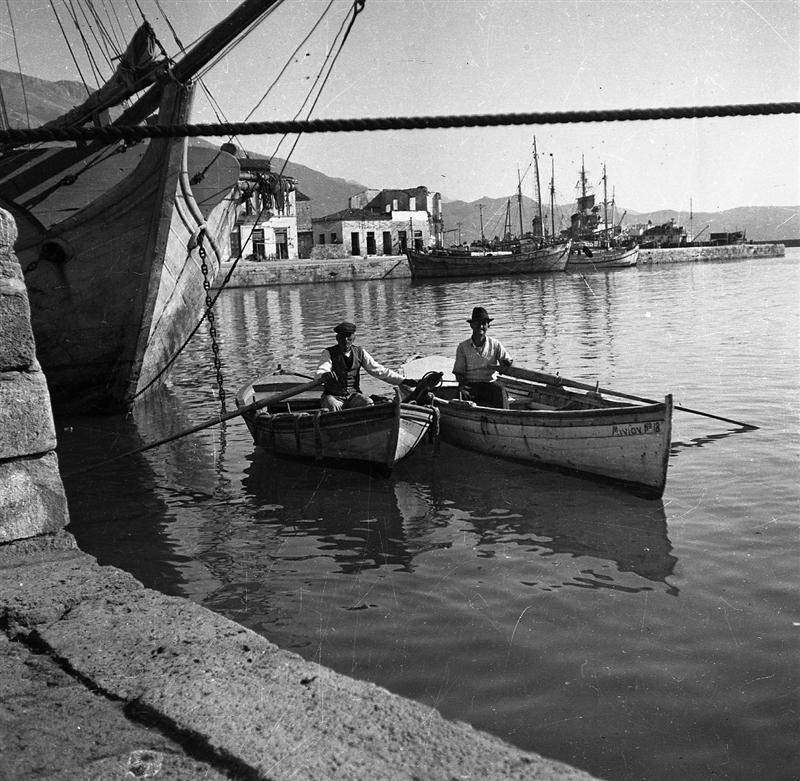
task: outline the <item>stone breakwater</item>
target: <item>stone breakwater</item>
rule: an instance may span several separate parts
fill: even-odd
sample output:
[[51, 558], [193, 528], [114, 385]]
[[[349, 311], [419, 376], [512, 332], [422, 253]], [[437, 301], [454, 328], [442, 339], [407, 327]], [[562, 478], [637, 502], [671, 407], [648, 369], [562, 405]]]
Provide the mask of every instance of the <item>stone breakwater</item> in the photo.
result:
[[281, 649], [255, 633], [188, 600], [160, 595], [117, 568], [104, 566], [78, 549], [74, 537], [65, 530], [70, 518], [55, 451], [56, 437], [45, 378], [36, 360], [27, 293], [13, 247], [18, 232], [11, 216], [0, 208], [0, 657], [0, 780], [32, 781], [44, 778], [297, 779], [591, 779], [587, 773], [515, 747], [463, 723], [447, 721], [433, 709], [395, 695], [375, 685], [351, 679]]
[[[410, 270], [405, 256], [370, 256], [312, 260], [300, 259], [256, 262], [241, 260], [235, 266], [230, 262], [223, 264], [214, 286], [219, 288], [226, 277], [230, 274], [226, 287], [273, 286], [291, 284], [305, 284], [410, 278]], [[751, 258], [780, 257], [785, 254], [784, 244], [751, 244], [712, 247], [697, 247], [641, 250], [638, 263], [642, 266], [671, 263], [741, 260]]]
[[745, 244], [714, 246], [684, 247], [660, 249], [641, 249], [638, 261], [639, 265], [650, 265], [668, 263], [728, 261], [772, 257], [783, 257], [785, 253], [785, 246], [779, 242], [772, 244]]

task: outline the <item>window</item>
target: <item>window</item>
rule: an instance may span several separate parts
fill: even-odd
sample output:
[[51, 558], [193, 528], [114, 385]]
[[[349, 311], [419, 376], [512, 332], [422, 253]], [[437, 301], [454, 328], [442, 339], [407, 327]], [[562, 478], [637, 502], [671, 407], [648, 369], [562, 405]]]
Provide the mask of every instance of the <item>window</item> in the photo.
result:
[[392, 204], [392, 209], [395, 211], [399, 210], [398, 209], [398, 201], [397, 199], [393, 199]]
[[260, 260], [262, 261], [266, 259], [265, 241], [263, 229], [254, 229], [252, 235], [252, 239], [253, 255], [256, 260]]
[[403, 231], [398, 231], [398, 241], [401, 253], [405, 253], [407, 249], [407, 235], [406, 231], [402, 230]]
[[238, 258], [241, 254], [241, 241], [239, 228], [235, 228], [230, 235], [230, 253], [232, 258]]
[[384, 231], [382, 235], [383, 247], [383, 251], [384, 255], [392, 255], [392, 240], [390, 231]]
[[276, 251], [276, 257], [279, 259], [288, 259], [289, 256], [288, 251], [288, 246], [287, 229], [275, 229]]
[[416, 211], [416, 197], [412, 195], [409, 199], [409, 210], [412, 211]]
[[325, 235], [324, 233], [320, 233], [319, 236], [319, 243], [320, 245], [324, 245], [326, 243], [325, 240]]
[[423, 251], [423, 239], [421, 230], [414, 230], [414, 249], [418, 251]]
[[369, 230], [366, 234], [366, 241], [367, 255], [377, 255], [376, 246], [375, 233]]
[[338, 240], [337, 238], [337, 234], [335, 232], [331, 232], [330, 237], [331, 235], [331, 242], [332, 244], [336, 244]]

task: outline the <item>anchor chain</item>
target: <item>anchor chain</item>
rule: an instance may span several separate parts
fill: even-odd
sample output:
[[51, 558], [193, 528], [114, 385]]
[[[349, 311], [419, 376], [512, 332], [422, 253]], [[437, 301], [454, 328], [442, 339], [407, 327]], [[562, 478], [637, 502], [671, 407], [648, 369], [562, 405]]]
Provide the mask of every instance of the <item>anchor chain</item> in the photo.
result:
[[226, 395], [222, 371], [219, 345], [217, 339], [217, 334], [213, 309], [213, 300], [210, 293], [211, 287], [211, 281], [208, 274], [207, 255], [203, 242], [206, 228], [202, 228], [198, 236], [198, 253], [201, 260], [201, 269], [203, 276], [203, 287], [205, 291], [206, 318], [209, 325], [209, 332], [212, 344], [213, 361], [222, 415], [226, 412]]

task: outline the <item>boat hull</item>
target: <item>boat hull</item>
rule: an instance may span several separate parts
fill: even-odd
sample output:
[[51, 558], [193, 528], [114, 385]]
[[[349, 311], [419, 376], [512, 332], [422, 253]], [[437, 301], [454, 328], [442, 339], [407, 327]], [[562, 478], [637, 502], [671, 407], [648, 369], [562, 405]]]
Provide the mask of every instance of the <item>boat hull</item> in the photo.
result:
[[519, 252], [477, 256], [460, 253], [428, 253], [409, 250], [406, 253], [412, 278], [439, 278], [531, 274], [563, 271], [566, 267], [570, 246], [569, 242], [558, 245], [531, 250], [524, 250]]
[[599, 270], [633, 267], [637, 265], [639, 254], [639, 247], [627, 248], [620, 249], [599, 247], [590, 247], [591, 257], [587, 256], [580, 247], [573, 247], [568, 258], [567, 269]]
[[[374, 405], [327, 413], [319, 408], [320, 391], [316, 390], [278, 407], [246, 412], [242, 416], [253, 438], [255, 444], [274, 454], [319, 462], [370, 465], [390, 470], [421, 443], [430, 429], [437, 414], [432, 407], [403, 403], [397, 395], [394, 401], [379, 402]], [[237, 395], [236, 402], [240, 409], [270, 394], [291, 387], [292, 380], [265, 378], [243, 388]]]
[[435, 399], [440, 413], [440, 436], [445, 442], [482, 453], [541, 466], [554, 467], [620, 484], [640, 495], [650, 498], [662, 497], [665, 486], [671, 434], [672, 400], [668, 395], [663, 403], [634, 406], [611, 406], [603, 408], [566, 410], [548, 409], [497, 409], [478, 406], [466, 401]]
[[[0, 202], [16, 218], [19, 234], [16, 251], [26, 279], [38, 359], [47, 378], [55, 414], [78, 412], [122, 412], [149, 388], [162, 384], [165, 370], [203, 315], [205, 299], [204, 277], [213, 283], [221, 261], [211, 244], [217, 239], [225, 246], [236, 215], [230, 195], [239, 177], [238, 162], [230, 155], [213, 149], [187, 148], [187, 139], [153, 139], [90, 168], [74, 148], [52, 148], [24, 154], [17, 168], [0, 171]], [[192, 93], [179, 86], [166, 88], [158, 123], [169, 125], [188, 121]], [[186, 166], [191, 174], [211, 164], [203, 184], [187, 186]], [[66, 175], [79, 174], [71, 186], [50, 188]], [[201, 259], [199, 243], [201, 225], [206, 259]]]

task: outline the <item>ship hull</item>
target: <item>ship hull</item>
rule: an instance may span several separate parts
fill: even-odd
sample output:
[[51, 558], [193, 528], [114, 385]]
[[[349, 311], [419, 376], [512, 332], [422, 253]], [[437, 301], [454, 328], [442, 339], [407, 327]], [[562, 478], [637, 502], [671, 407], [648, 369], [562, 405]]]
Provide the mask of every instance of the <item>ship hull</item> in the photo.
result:
[[566, 267], [570, 246], [569, 241], [558, 245], [510, 253], [481, 255], [477, 256], [463, 253], [437, 252], [426, 253], [410, 250], [406, 253], [412, 277], [416, 279], [423, 278], [437, 278], [531, 274], [563, 271]]
[[[14, 170], [0, 170], [0, 204], [15, 216], [20, 236], [15, 248], [27, 283], [38, 359], [46, 376], [55, 414], [125, 412], [135, 399], [164, 382], [171, 361], [203, 316], [206, 294], [204, 278], [213, 284], [221, 259], [211, 244], [224, 250], [236, 214], [230, 195], [238, 180], [238, 163], [230, 154], [188, 146], [187, 139], [153, 139], [117, 155], [108, 155], [101, 164], [74, 149], [52, 148], [24, 154]], [[165, 88], [158, 120], [163, 125], [187, 123], [192, 92], [175, 85]], [[188, 185], [188, 176], [209, 166], [201, 186]], [[58, 187], [60, 180], [75, 175], [75, 183]], [[73, 158], [72, 164], [64, 167], [63, 160]]]

